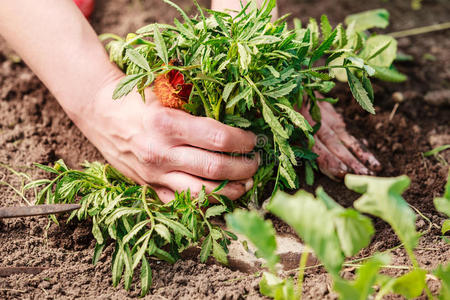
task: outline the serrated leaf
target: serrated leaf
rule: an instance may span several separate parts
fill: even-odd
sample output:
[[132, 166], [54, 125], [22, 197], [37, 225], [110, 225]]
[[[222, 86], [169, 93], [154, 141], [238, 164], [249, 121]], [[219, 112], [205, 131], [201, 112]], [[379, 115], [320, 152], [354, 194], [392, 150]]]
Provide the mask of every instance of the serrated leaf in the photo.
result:
[[152, 271], [147, 259], [145, 257], [142, 257], [141, 276], [140, 274], [141, 282], [141, 297], [143, 297], [147, 294], [149, 290], [152, 285]]
[[227, 214], [225, 217], [227, 223], [227, 227], [237, 233], [244, 235], [257, 249], [257, 256], [263, 258], [266, 262], [269, 269], [274, 270], [276, 264], [279, 260], [279, 256], [275, 253], [277, 246], [275, 236], [275, 231], [270, 220], [265, 220], [255, 212], [240, 209], [236, 209], [232, 214]]
[[415, 225], [416, 216], [405, 200], [402, 198], [401, 193], [409, 186], [410, 182], [408, 176], [403, 176], [388, 178], [354, 175], [348, 174], [345, 178], [345, 185], [350, 189], [358, 193], [364, 194], [359, 199], [354, 202], [354, 207], [358, 210], [378, 217], [389, 223], [397, 235], [404, 244], [406, 248], [412, 250], [417, 244], [419, 235]]
[[171, 234], [167, 227], [162, 224], [156, 224], [154, 228], [154, 229], [158, 234], [159, 235], [165, 240], [169, 243], [171, 239]]
[[144, 256], [148, 246], [149, 242], [151, 236], [149, 234], [147, 237], [141, 245], [136, 253], [133, 258], [133, 263], [131, 267], [131, 270], [134, 270], [137, 266]]
[[295, 83], [291, 83], [287, 85], [286, 85], [281, 88], [277, 88], [267, 91], [263, 92], [264, 95], [270, 97], [277, 99], [276, 98], [282, 97], [287, 95], [296, 88], [297, 88], [297, 84]]
[[226, 108], [229, 109], [233, 107], [241, 100], [246, 98], [251, 94], [252, 90], [250, 87], [246, 87], [244, 90], [229, 100], [226, 105]]
[[213, 189], [212, 193], [216, 193], [220, 191], [227, 185], [229, 181], [227, 180], [225, 180], [221, 182], [218, 186]]
[[105, 246], [105, 244], [100, 244], [96, 243], [94, 250], [94, 252], [92, 260], [92, 264], [95, 265], [96, 265], [100, 258], [102, 253]]
[[268, 106], [265, 99], [261, 99], [261, 102], [263, 110], [262, 111], [264, 120], [268, 123], [274, 133], [278, 134], [281, 137], [285, 139], [289, 139], [289, 136], [279, 121], [275, 116], [272, 111]]
[[261, 35], [255, 37], [248, 41], [249, 45], [250, 46], [254, 46], [267, 44], [271, 44], [276, 43], [281, 41], [282, 40], [278, 37], [270, 35]]
[[390, 67], [395, 59], [397, 52], [397, 41], [393, 37], [385, 35], [377, 35], [371, 37], [365, 41], [364, 47], [358, 55], [360, 57], [364, 59], [366, 63], [372, 66], [383, 67]]
[[324, 55], [325, 51], [329, 50], [337, 34], [337, 29], [335, 29], [329, 36], [326, 40], [324, 40], [321, 44], [313, 53], [310, 59], [310, 64], [311, 64], [320, 58]]
[[292, 123], [301, 129], [306, 132], [312, 132], [313, 130], [311, 126], [303, 116], [298, 112], [290, 107], [287, 106], [282, 104], [277, 103], [277, 106], [281, 108], [288, 116]]
[[212, 242], [212, 254], [215, 259], [220, 263], [224, 265], [227, 265], [228, 263], [227, 255], [223, 248], [219, 243], [214, 240]]
[[225, 115], [223, 122], [228, 125], [234, 126], [242, 128], [247, 128], [251, 126], [251, 122], [248, 120], [242, 117], [234, 115]]
[[191, 232], [185, 227], [181, 224], [175, 221], [163, 217], [159, 217], [157, 218], [156, 218], [159, 222], [164, 224], [173, 230], [175, 233], [180, 234], [189, 238], [193, 238], [193, 236]]
[[118, 99], [123, 97], [129, 94], [136, 86], [142, 79], [146, 74], [142, 73], [138, 74], [128, 75], [121, 79], [117, 85], [113, 93], [112, 98], [113, 100]]
[[123, 273], [124, 264], [124, 260], [122, 251], [120, 247], [116, 244], [116, 252], [114, 258], [113, 256], [112, 271], [112, 282], [114, 287], [116, 287], [120, 281], [121, 278]]
[[218, 216], [222, 215], [228, 209], [223, 205], [215, 205], [208, 208], [205, 213], [205, 219], [207, 219], [211, 217]]
[[98, 244], [104, 244], [103, 234], [102, 233], [99, 227], [95, 217], [93, 218], [92, 233]]
[[349, 86], [353, 96], [361, 106], [362, 108], [372, 114], [375, 114], [375, 110], [371, 101], [368, 95], [361, 82], [352, 72], [347, 69], [346, 70], [348, 81]]
[[126, 51], [126, 55], [129, 59], [130, 61], [148, 72], [151, 72], [151, 69], [146, 59], [139, 52], [132, 48], [128, 48]]
[[137, 235], [145, 226], [151, 222], [150, 220], [145, 220], [140, 222], [133, 227], [131, 231], [130, 231], [125, 235], [123, 239], [123, 243], [125, 244], [127, 243]]
[[251, 61], [251, 55], [247, 50], [244, 45], [240, 44], [242, 43], [237, 43], [238, 50], [239, 56], [240, 67], [244, 70], [247, 70], [249, 65]]
[[330, 273], [337, 275], [344, 260], [344, 256], [341, 250], [338, 237], [336, 233], [331, 211], [330, 213], [324, 204], [305, 191], [301, 190], [292, 195], [279, 191], [277, 192], [266, 209], [291, 226], [305, 243], [313, 249], [315, 254], [325, 266]]
[[330, 36], [330, 35], [332, 31], [332, 28], [330, 24], [327, 16], [326, 15], [322, 15], [321, 18], [321, 23], [320, 23], [322, 34], [325, 40], [326, 39]]
[[210, 255], [212, 250], [212, 244], [213, 240], [211, 236], [209, 235], [207, 236], [206, 236], [201, 246], [200, 257], [200, 261], [204, 264]]
[[222, 96], [223, 97], [223, 101], [227, 102], [227, 101], [237, 82], [230, 82], [225, 85]]
[[167, 48], [164, 40], [158, 27], [158, 24], [154, 24], [154, 35], [155, 49], [158, 55], [165, 64], [168, 65], [169, 63]]

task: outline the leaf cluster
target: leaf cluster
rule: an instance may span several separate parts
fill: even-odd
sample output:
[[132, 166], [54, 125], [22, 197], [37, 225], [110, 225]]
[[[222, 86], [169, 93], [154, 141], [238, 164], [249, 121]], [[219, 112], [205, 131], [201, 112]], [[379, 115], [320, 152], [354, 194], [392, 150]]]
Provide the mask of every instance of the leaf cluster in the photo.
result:
[[[387, 25], [387, 17], [383, 13], [381, 17], [371, 19], [364, 16], [349, 17], [347, 27], [341, 24], [333, 29], [325, 15], [319, 22], [312, 18], [304, 28], [297, 19], [294, 29], [289, 29], [284, 16], [271, 23], [271, 11], [276, 5], [276, 0], [265, 0], [260, 9], [254, 1], [249, 1], [235, 17], [227, 13], [203, 9], [195, 2], [199, 14], [191, 18], [175, 3], [163, 0], [180, 12], [182, 20], [174, 19], [174, 25], [152, 24], [145, 26], [130, 34], [125, 39], [112, 35], [104, 35], [103, 39], [114, 38], [107, 45], [111, 60], [124, 70], [126, 75], [116, 88], [113, 99], [123, 97], [135, 88], [144, 96], [143, 90], [151, 85], [155, 78], [172, 70], [181, 71], [187, 83], [193, 84], [193, 90], [184, 109], [192, 114], [210, 117], [230, 125], [247, 129], [267, 137], [267, 144], [262, 149], [263, 166], [271, 165], [275, 160], [278, 167], [276, 187], [297, 188], [299, 183], [294, 167], [302, 160], [306, 166], [307, 183], [312, 183], [312, 169], [316, 168], [311, 148], [314, 143], [314, 129], [296, 109], [307, 105], [316, 123], [321, 121], [318, 101], [337, 101], [331, 98], [317, 99], [315, 92], [328, 93], [335, 85], [333, 78], [340, 78], [343, 71], [352, 93], [359, 104], [370, 113], [375, 113], [373, 105], [374, 98], [369, 76], [375, 75], [380, 78], [394, 80], [393, 70], [389, 69], [396, 54], [396, 40], [386, 36], [371, 36], [361, 31]], [[381, 15], [378, 11], [367, 12], [371, 16]], [[181, 65], [172, 63], [181, 61]]]
[[[450, 266], [440, 266], [434, 271], [428, 271], [419, 267], [413, 251], [416, 246], [419, 235], [415, 228], [415, 214], [401, 195], [409, 185], [409, 178], [402, 176], [394, 178], [379, 178], [367, 176], [347, 175], [345, 181], [347, 187], [363, 195], [354, 204], [354, 208], [343, 208], [338, 204], [319, 187], [316, 191], [316, 197], [302, 189], [293, 195], [278, 191], [267, 207], [269, 211], [291, 226], [307, 246], [312, 249], [332, 277], [334, 284], [334, 289], [342, 299], [368, 299], [375, 293], [373, 286], [379, 287], [374, 299], [381, 299], [388, 293], [399, 294], [409, 299], [419, 297], [424, 290], [429, 299], [434, 299], [426, 284], [426, 275], [431, 273], [441, 279], [442, 283], [439, 299], [447, 299], [450, 291]], [[238, 210], [226, 216], [227, 224], [231, 229], [244, 235], [258, 248], [259, 253], [263, 253], [270, 271], [264, 273], [260, 283], [260, 290], [262, 294], [272, 298], [281, 300], [300, 299], [302, 281], [298, 283], [298, 290], [294, 286], [292, 278], [282, 279], [278, 276], [274, 265], [279, 259], [276, 253], [276, 242], [272, 224], [253, 212]], [[412, 265], [407, 273], [397, 278], [390, 277], [380, 273], [381, 269], [389, 264], [391, 258], [386, 254], [376, 254], [359, 266], [355, 280], [347, 280], [341, 277], [339, 273], [342, 269], [346, 257], [351, 257], [368, 245], [374, 233], [374, 229], [371, 219], [361, 213], [367, 213], [381, 218], [390, 225], [398, 236], [410, 258]], [[437, 198], [445, 200], [437, 200], [439, 210], [445, 213], [446, 198]], [[449, 183], [444, 197], [448, 197]], [[260, 242], [263, 238], [271, 243]], [[300, 267], [300, 273], [305, 269]], [[247, 228], [252, 230], [242, 230]]]
[[[123, 279], [125, 289], [130, 289], [135, 270], [140, 266], [141, 294], [144, 295], [148, 292], [152, 282], [152, 272], [149, 259], [162, 260], [173, 263], [179, 259], [182, 251], [189, 247], [197, 245], [202, 241], [200, 259], [204, 263], [211, 255], [223, 264], [227, 263], [227, 247], [232, 239], [236, 239], [235, 235], [211, 223], [210, 219], [232, 209], [232, 202], [223, 196], [216, 194], [224, 186], [226, 182], [219, 186], [210, 194], [206, 194], [204, 190], [195, 198], [187, 191], [175, 194], [175, 199], [167, 204], [162, 203], [153, 189], [147, 186], [137, 185], [109, 165], [104, 165], [97, 162], [85, 163], [82, 171], [69, 169], [62, 160], [58, 160], [53, 167], [37, 165], [42, 169], [55, 175], [54, 179], [37, 180], [27, 184], [24, 190], [41, 187], [35, 204], [79, 203], [82, 207], [70, 215], [68, 222], [75, 217], [79, 220], [92, 219], [92, 233], [96, 240], [96, 244], [93, 259], [94, 264], [98, 261], [106, 244], [110, 241], [114, 241], [115, 249], [112, 260], [112, 282], [115, 287]], [[216, 199], [220, 204], [208, 207], [212, 198]], [[57, 223], [55, 215], [50, 218]]]

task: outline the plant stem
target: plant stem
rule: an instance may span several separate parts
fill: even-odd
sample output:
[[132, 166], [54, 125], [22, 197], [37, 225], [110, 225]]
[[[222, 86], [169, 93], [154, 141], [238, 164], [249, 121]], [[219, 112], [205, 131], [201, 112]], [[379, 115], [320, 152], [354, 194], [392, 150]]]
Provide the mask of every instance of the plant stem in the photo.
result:
[[304, 278], [305, 269], [310, 251], [308, 246], [305, 246], [301, 255], [299, 266], [297, 282], [297, 289], [298, 295], [300, 300], [302, 299], [303, 288], [303, 284]]
[[399, 38], [428, 33], [441, 30], [450, 29], [450, 22], [446, 22], [444, 23], [438, 24], [421, 27], [405, 30], [391, 33], [387, 34], [395, 38]]

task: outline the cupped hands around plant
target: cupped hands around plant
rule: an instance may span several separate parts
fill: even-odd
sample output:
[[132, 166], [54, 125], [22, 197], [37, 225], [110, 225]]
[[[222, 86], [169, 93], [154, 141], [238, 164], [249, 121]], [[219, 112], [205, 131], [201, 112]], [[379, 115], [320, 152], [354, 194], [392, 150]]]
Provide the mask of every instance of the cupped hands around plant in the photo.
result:
[[[228, 126], [210, 118], [193, 116], [183, 111], [171, 109], [163, 106], [155, 98], [150, 89], [145, 90], [147, 101], [143, 103], [140, 94], [133, 92], [123, 99], [112, 102], [111, 95], [121, 76], [118, 71], [116, 78], [109, 81], [97, 94], [87, 109], [90, 113], [75, 121], [85, 134], [100, 151], [109, 162], [125, 175], [140, 184], [150, 184], [165, 203], [174, 199], [174, 192], [190, 189], [196, 195], [204, 186], [208, 194], [224, 180], [231, 180], [220, 193], [233, 200], [238, 198], [251, 188], [253, 183], [252, 178], [258, 167], [257, 157], [238, 155], [251, 152], [255, 146], [256, 136], [250, 132]], [[233, 153], [233, 156], [224, 153]]]

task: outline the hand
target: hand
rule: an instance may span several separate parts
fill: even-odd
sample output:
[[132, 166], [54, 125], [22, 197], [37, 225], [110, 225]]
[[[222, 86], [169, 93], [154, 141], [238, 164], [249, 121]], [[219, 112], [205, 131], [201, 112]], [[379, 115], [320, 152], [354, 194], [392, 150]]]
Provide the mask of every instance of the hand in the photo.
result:
[[253, 184], [252, 178], [258, 167], [257, 159], [228, 155], [217, 152], [249, 153], [255, 145], [256, 137], [253, 133], [225, 125], [210, 118], [193, 116], [183, 111], [163, 107], [150, 90], [146, 90], [146, 102], [144, 103], [138, 93], [133, 92], [121, 100], [112, 100], [111, 95], [118, 80], [116, 79], [98, 92], [93, 102], [85, 109], [84, 118], [75, 118], [76, 123], [112, 165], [139, 184], [149, 184], [155, 189], [162, 201], [167, 202], [174, 199], [174, 191], [190, 190], [195, 195], [205, 186], [207, 193], [212, 191], [222, 180], [229, 179], [230, 181], [220, 193], [233, 200], [238, 198], [251, 188]]
[[[335, 180], [343, 178], [348, 173], [352, 173], [364, 175], [372, 175], [381, 170], [381, 165], [372, 153], [368, 152], [365, 146], [346, 131], [344, 122], [341, 115], [336, 112], [331, 104], [326, 102], [318, 102], [322, 116], [322, 121], [321, 126], [315, 137], [315, 146], [311, 149], [318, 155], [317, 162], [322, 173]], [[303, 107], [301, 111], [302, 114], [313, 126], [315, 122], [312, 119], [307, 108]]]

